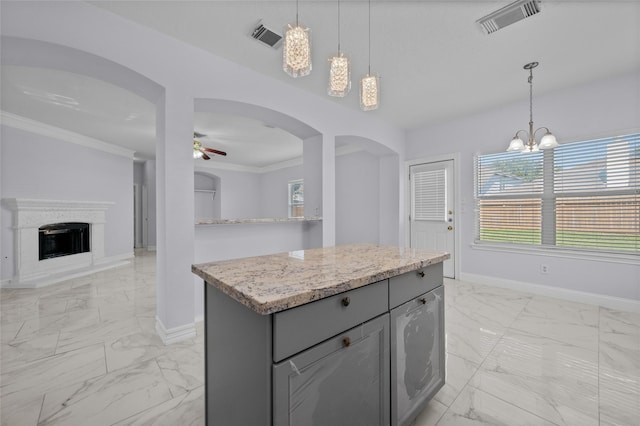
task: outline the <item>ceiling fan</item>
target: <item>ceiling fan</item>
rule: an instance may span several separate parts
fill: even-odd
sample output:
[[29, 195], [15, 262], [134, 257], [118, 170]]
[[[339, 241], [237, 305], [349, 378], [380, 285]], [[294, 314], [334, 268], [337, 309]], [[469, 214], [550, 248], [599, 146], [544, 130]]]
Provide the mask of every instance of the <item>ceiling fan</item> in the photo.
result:
[[193, 152], [194, 158], [201, 158], [208, 161], [211, 157], [207, 153], [225, 156], [228, 154], [225, 152], [207, 147], [206, 147], [197, 139], [207, 136], [205, 135], [194, 131], [193, 136]]

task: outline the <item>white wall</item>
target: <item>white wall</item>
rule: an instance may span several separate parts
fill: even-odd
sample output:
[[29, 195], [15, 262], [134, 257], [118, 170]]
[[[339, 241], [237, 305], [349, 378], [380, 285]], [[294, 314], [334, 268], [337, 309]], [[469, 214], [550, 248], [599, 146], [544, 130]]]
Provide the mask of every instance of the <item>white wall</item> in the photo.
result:
[[[489, 110], [483, 113], [420, 129], [408, 133], [406, 151], [408, 160], [459, 152], [461, 162], [460, 166], [461, 210], [456, 217], [462, 243], [460, 261], [462, 275], [490, 277], [552, 287], [558, 289], [575, 290], [622, 298], [640, 300], [640, 265], [615, 262], [572, 259], [526, 254], [485, 251], [472, 248], [474, 236], [473, 154], [499, 152], [505, 149], [516, 130], [527, 127], [528, 120], [528, 99], [515, 104]], [[553, 93], [535, 96], [534, 118], [536, 126], [546, 126], [555, 133], [560, 143], [626, 133], [640, 130], [640, 73], [635, 73]], [[548, 264], [550, 273], [545, 276], [540, 273], [540, 263]]]
[[[292, 180], [303, 179], [304, 173], [304, 169], [302, 165], [298, 165], [260, 174], [259, 178], [260, 180], [260, 217], [284, 218], [288, 217], [288, 182]], [[305, 211], [305, 216], [313, 216], [314, 211]]]
[[[127, 158], [2, 125], [1, 130], [1, 139], [2, 197], [7, 198], [16, 198], [85, 201], [107, 201], [116, 203], [106, 211], [105, 238], [105, 257], [118, 256], [127, 256], [133, 252], [133, 199], [132, 195], [133, 173], [133, 159]], [[14, 268], [13, 232], [11, 228], [12, 212], [3, 206], [2, 211], [2, 279], [7, 279], [13, 276]]]
[[243, 218], [253, 218], [260, 217], [260, 174], [256, 173], [226, 170], [209, 167], [201, 167], [196, 169], [197, 172], [213, 174], [219, 178], [219, 186], [216, 195], [220, 203], [220, 217], [224, 219]]
[[359, 151], [354, 153], [336, 156], [336, 244], [345, 244], [362, 242], [379, 244], [379, 200], [380, 196], [379, 183], [380, 170], [378, 157], [365, 151]]
[[[2, 2], [2, 34], [13, 39], [3, 42], [3, 55], [7, 45], [12, 44], [17, 58], [25, 58], [33, 66], [51, 66], [52, 61], [56, 67], [103, 79], [139, 94], [156, 105], [157, 191], [148, 193], [157, 197], [158, 243], [158, 321], [169, 330], [181, 330], [188, 315], [178, 311], [190, 309], [187, 299], [193, 304], [193, 297], [184, 294], [183, 283], [192, 279], [190, 271], [193, 255], [185, 248], [194, 246], [194, 235], [185, 228], [193, 218], [193, 191], [187, 188], [193, 186], [193, 161], [187, 162], [181, 143], [192, 132], [194, 103], [195, 99], [229, 100], [255, 106], [289, 117], [315, 131], [298, 136], [304, 139], [319, 135], [321, 155], [316, 157], [319, 174], [307, 177], [309, 170], [305, 166], [305, 181], [318, 180], [322, 193], [310, 194], [323, 215], [320, 237], [321, 244], [332, 245], [335, 241], [335, 202], [334, 149], [335, 135], [354, 135], [377, 142], [398, 154], [399, 162], [404, 159], [404, 131], [363, 112], [346, 108], [322, 95], [310, 93], [285, 82], [270, 78], [160, 33], [83, 2]], [[238, 41], [238, 48], [257, 54], [265, 53], [249, 37]], [[116, 76], [105, 70], [114, 64], [142, 78], [146, 90], [141, 90], [140, 79], [120, 73]], [[401, 235], [397, 220], [398, 214], [387, 215], [395, 235]], [[47, 50], [43, 56], [24, 49], [26, 44]], [[239, 213], [222, 209], [221, 217], [240, 217]], [[153, 241], [151, 215], [148, 222], [150, 246]], [[224, 178], [220, 175], [222, 181], [221, 200], [224, 207], [225, 187]], [[255, 212], [244, 209], [243, 217], [256, 216]], [[401, 212], [403, 207], [396, 203], [395, 212]], [[396, 175], [394, 185], [403, 188]], [[314, 237], [310, 247], [319, 240]]]

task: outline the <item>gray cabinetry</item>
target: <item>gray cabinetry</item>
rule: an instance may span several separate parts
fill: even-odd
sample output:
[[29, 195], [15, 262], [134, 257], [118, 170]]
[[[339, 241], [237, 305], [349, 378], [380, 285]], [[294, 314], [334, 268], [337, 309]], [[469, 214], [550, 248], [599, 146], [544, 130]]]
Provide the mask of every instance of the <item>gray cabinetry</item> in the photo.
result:
[[391, 413], [392, 425], [407, 426], [418, 415], [425, 405], [444, 384], [445, 378], [444, 345], [444, 298], [443, 286], [439, 286], [435, 289], [417, 297], [391, 310], [390, 316], [391, 328]]
[[399, 275], [275, 313], [261, 315], [241, 304], [210, 284], [205, 285], [205, 392], [207, 425], [323, 426], [358, 425], [369, 426], [408, 425], [444, 383], [444, 352], [442, 264], [437, 263], [418, 270]]
[[385, 314], [354, 328], [341, 333], [337, 336], [277, 364], [273, 367], [273, 412], [275, 425], [292, 426], [322, 425], [341, 426], [384, 426], [389, 424], [389, 316]]

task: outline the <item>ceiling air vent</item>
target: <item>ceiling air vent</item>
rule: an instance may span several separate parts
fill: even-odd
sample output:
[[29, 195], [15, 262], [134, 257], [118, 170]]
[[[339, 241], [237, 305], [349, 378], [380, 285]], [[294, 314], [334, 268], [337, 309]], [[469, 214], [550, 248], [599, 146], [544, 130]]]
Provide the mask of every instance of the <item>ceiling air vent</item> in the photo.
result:
[[509, 25], [534, 15], [541, 11], [540, 5], [540, 1], [536, 0], [518, 0], [476, 21], [484, 29], [487, 34], [493, 33]]
[[275, 49], [279, 48], [282, 38], [282, 36], [270, 30], [263, 25], [262, 20], [260, 20], [256, 25], [254, 29], [251, 34], [251, 37]]

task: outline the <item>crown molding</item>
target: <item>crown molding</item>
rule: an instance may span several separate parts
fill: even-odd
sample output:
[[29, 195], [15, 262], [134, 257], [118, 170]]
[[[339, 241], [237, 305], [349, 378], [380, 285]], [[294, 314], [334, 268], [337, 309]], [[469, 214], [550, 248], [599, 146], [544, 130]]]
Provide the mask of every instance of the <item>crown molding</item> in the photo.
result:
[[134, 158], [135, 151], [105, 142], [64, 129], [50, 125], [2, 110], [0, 110], [0, 124], [48, 137], [54, 138], [62, 141], [76, 144], [90, 148], [132, 159]]
[[[194, 160], [196, 161], [195, 169], [220, 169], [241, 172], [256, 173], [258, 174], [271, 172], [290, 167], [299, 166], [304, 165], [302, 156], [293, 159], [287, 160], [262, 167], [258, 167], [248, 166], [230, 163], [217, 162], [204, 162], [198, 159]], [[363, 149], [354, 145], [345, 145], [336, 148], [335, 153], [336, 156], [340, 156], [362, 151]]]

